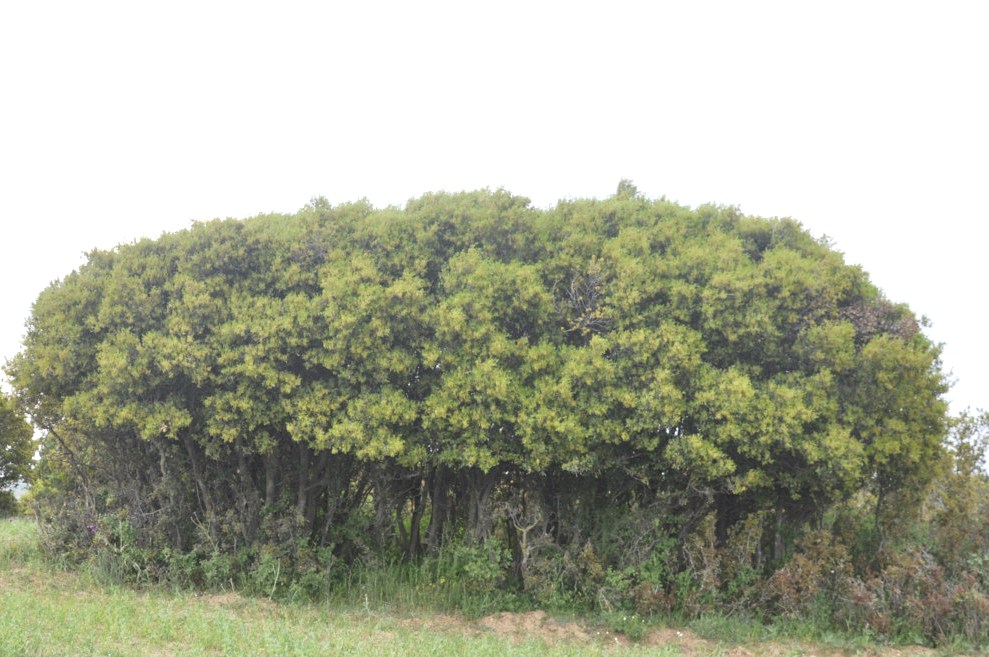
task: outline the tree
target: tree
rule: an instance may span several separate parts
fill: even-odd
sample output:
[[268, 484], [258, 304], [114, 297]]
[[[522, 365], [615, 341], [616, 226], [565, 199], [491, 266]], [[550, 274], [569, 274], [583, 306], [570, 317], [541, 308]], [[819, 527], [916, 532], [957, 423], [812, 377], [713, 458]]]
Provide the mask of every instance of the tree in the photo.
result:
[[6, 491], [20, 483], [28, 483], [31, 476], [31, 465], [35, 449], [32, 430], [15, 400], [0, 392], [0, 491]]
[[[600, 556], [619, 572], [664, 540], [682, 540], [710, 514], [721, 545], [741, 522], [768, 518], [767, 547], [781, 560], [798, 529], [867, 487], [878, 495], [877, 519], [886, 526], [894, 497], [926, 486], [933, 475], [925, 465], [943, 455], [944, 383], [937, 351], [907, 307], [888, 302], [863, 273], [792, 221], [748, 217], [731, 207], [684, 208], [664, 199], [648, 200], [626, 180], [608, 200], [570, 200], [544, 211], [503, 190], [426, 195], [400, 208], [376, 210], [365, 202], [334, 207], [319, 198], [295, 214], [199, 223], [185, 231], [89, 254], [86, 264], [43, 292], [35, 304], [23, 350], [8, 367], [19, 400], [43, 434], [40, 470], [46, 485], [38, 500], [76, 541], [88, 540], [79, 528], [125, 517], [145, 547], [197, 555], [276, 547], [290, 568], [317, 550], [350, 561], [362, 556], [417, 558], [453, 539], [477, 546], [492, 538], [514, 555], [516, 577], [523, 578], [536, 544], [576, 554], [591, 540], [616, 544]], [[635, 550], [623, 552], [604, 527], [619, 527]]]
[[958, 574], [971, 567], [971, 556], [984, 553], [989, 542], [989, 473], [986, 469], [986, 459], [989, 454], [989, 412], [969, 410], [951, 419], [948, 439], [949, 465], [940, 472], [928, 501], [928, 506], [933, 508], [932, 524], [935, 531], [933, 549], [940, 563], [950, 572]]

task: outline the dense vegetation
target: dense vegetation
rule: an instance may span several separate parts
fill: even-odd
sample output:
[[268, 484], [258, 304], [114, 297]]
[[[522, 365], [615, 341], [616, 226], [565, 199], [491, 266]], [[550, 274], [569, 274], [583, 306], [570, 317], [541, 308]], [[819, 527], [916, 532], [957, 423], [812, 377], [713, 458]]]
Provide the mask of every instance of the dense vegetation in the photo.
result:
[[[836, 657], [853, 654], [863, 657], [922, 657], [916, 649], [878, 648], [863, 637], [832, 637], [830, 641], [814, 641], [814, 636], [780, 637], [776, 627], [743, 620], [706, 617], [673, 627], [636, 625], [638, 632], [623, 635], [597, 617], [576, 622], [565, 615], [548, 614], [540, 610], [491, 614], [477, 618], [394, 606], [351, 605], [337, 600], [285, 604], [229, 591], [206, 592], [158, 587], [103, 586], [84, 570], [69, 572], [53, 563], [41, 549], [31, 520], [0, 521], [0, 655], [7, 657], [136, 657], [149, 655], [175, 657], [324, 657], [340, 655], [424, 657], [428, 656], [515, 657], [717, 657], [757, 654], [761, 657]], [[619, 622], [623, 616], [616, 613], [610, 617]]]
[[748, 217], [729, 207], [688, 208], [643, 198], [625, 181], [610, 199], [569, 201], [543, 211], [504, 191], [426, 195], [398, 209], [375, 210], [364, 202], [334, 207], [320, 199], [293, 214], [197, 223], [190, 230], [90, 254], [85, 265], [45, 291], [35, 305], [23, 351], [7, 368], [19, 399], [45, 436], [32, 497], [51, 550], [84, 558], [111, 558], [128, 577], [216, 586], [249, 581], [263, 590], [318, 595], [365, 567], [443, 562], [474, 590], [547, 604], [693, 614], [712, 609], [770, 617], [816, 615], [845, 627], [938, 640], [955, 633], [978, 639], [989, 622], [985, 481], [977, 456], [986, 418], [967, 417], [950, 432], [938, 353], [909, 309], [886, 299], [862, 271], [793, 221]]
[[25, 483], [30, 479], [32, 458], [34, 453], [33, 433], [16, 401], [0, 391], [0, 518], [15, 514], [17, 506], [14, 494], [10, 489], [19, 484]]

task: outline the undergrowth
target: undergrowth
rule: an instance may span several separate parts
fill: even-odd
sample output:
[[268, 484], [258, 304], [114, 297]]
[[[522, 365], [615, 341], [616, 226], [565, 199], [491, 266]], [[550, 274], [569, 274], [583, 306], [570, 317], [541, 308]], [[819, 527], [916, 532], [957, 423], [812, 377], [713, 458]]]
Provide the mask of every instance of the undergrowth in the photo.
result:
[[[919, 554], [903, 556], [870, 582], [857, 581], [845, 565], [846, 551], [823, 541], [820, 534], [810, 534], [801, 544], [801, 552], [762, 585], [745, 594], [750, 599], [761, 598], [763, 606], [772, 603], [779, 613], [775, 617], [737, 607], [726, 613], [717, 607], [719, 591], [735, 591], [734, 585], [726, 586], [715, 576], [734, 571], [714, 551], [707, 555], [717, 572], [676, 579], [689, 589], [678, 602], [658, 608], [646, 606], [640, 592], [620, 604], [593, 605], [570, 592], [555, 599], [542, 598], [522, 586], [506, 583], [494, 545], [442, 549], [437, 555], [411, 562], [398, 559], [386, 563], [362, 564], [320, 575], [316, 569], [294, 574], [271, 555], [255, 558], [248, 569], [235, 571], [211, 558], [195, 566], [198, 573], [215, 572], [209, 587], [191, 587], [191, 562], [173, 578], [150, 579], [140, 574], [149, 567], [129, 560], [135, 556], [126, 549], [105, 550], [75, 568], [94, 584], [112, 590], [156, 591], [180, 597], [198, 591], [245, 596], [247, 600], [282, 603], [290, 608], [347, 610], [370, 617], [385, 614], [454, 613], [468, 620], [505, 611], [547, 610], [559, 617], [575, 618], [622, 635], [634, 643], [644, 638], [653, 627], [684, 626], [706, 640], [722, 643], [760, 643], [768, 641], [807, 641], [843, 650], [860, 651], [877, 644], [929, 643], [931, 628], [919, 623], [877, 627], [871, 624], [893, 603], [926, 619], [945, 604], [931, 597], [947, 594], [930, 583], [939, 581]], [[19, 566], [58, 572], [66, 567], [65, 559], [53, 559], [40, 550], [35, 523], [25, 519], [5, 522], [0, 534], [0, 570]], [[984, 644], [938, 625], [942, 638], [936, 643], [947, 653], [984, 649]], [[849, 590], [868, 592], [871, 607], [855, 607], [855, 599], [845, 597]], [[980, 600], [969, 591], [951, 590], [953, 597], [970, 606]], [[614, 587], [619, 579], [605, 572], [598, 576], [602, 587]], [[852, 621], [856, 613], [868, 619], [861, 625]], [[836, 615], [842, 604], [851, 605]]]

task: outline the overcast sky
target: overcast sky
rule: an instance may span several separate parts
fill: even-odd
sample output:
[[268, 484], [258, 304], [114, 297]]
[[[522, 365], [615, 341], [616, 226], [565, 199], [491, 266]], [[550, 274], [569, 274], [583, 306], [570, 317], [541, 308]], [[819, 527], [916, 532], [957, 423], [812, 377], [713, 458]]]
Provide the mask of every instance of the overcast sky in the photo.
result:
[[981, 2], [537, 2], [161, 2], [0, 2], [0, 361], [16, 354], [31, 304], [43, 287], [82, 264], [84, 252], [187, 227], [192, 220], [296, 210], [320, 194], [335, 204], [366, 197], [377, 206], [398, 205], [427, 191], [504, 187], [546, 208], [561, 198], [609, 196], [621, 178], [629, 178], [649, 197], [666, 197], [692, 207], [707, 202], [738, 206], [749, 215], [794, 217], [815, 235], [828, 235], [850, 263], [861, 264], [892, 300], [906, 303], [933, 322], [928, 334], [945, 345], [943, 361], [957, 383], [949, 395], [953, 410], [989, 406], [984, 250], [989, 249], [989, 128], [989, 20]]

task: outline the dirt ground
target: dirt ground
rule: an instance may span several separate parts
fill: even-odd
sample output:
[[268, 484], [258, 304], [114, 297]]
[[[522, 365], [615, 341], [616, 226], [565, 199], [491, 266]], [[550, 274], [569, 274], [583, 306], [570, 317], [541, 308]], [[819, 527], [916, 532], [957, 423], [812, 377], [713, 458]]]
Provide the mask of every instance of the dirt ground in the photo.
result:
[[[839, 649], [792, 642], [762, 642], [757, 644], [728, 646], [721, 642], [704, 639], [689, 629], [658, 628], [650, 629], [640, 641], [632, 642], [623, 634], [574, 622], [557, 620], [541, 610], [522, 613], [503, 612], [472, 621], [453, 615], [438, 615], [405, 619], [401, 624], [410, 628], [474, 635], [492, 633], [519, 642], [536, 639], [552, 645], [568, 642], [584, 643], [593, 642], [613, 646], [619, 650], [634, 644], [651, 647], [675, 646], [683, 657], [700, 657], [720, 654], [725, 657], [779, 657], [797, 655], [808, 657], [837, 657], [849, 654]], [[933, 657], [938, 652], [924, 647], [877, 647], [868, 650], [856, 649], [854, 654], [859, 656], [886, 657]]]
[[[570, 642], [579, 644], [594, 643], [615, 648], [616, 655], [629, 646], [661, 647], [674, 646], [682, 657], [797, 657], [936, 657], [937, 651], [921, 646], [857, 648], [853, 651], [844, 651], [838, 648], [796, 642], [772, 641], [753, 644], [727, 645], [723, 642], [702, 638], [688, 628], [651, 628], [640, 640], [633, 642], [623, 634], [604, 627], [557, 619], [543, 611], [503, 612], [472, 620], [456, 614], [426, 614], [397, 619], [395, 625], [406, 630], [438, 632], [471, 636], [496, 635], [518, 643], [536, 639], [548, 645], [557, 645]], [[264, 600], [243, 597], [236, 593], [198, 595], [208, 606], [243, 610], [248, 607], [260, 613], [271, 613], [278, 608], [277, 604]], [[374, 632], [392, 633], [379, 627]]]

